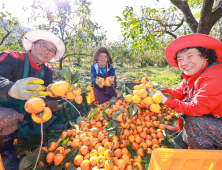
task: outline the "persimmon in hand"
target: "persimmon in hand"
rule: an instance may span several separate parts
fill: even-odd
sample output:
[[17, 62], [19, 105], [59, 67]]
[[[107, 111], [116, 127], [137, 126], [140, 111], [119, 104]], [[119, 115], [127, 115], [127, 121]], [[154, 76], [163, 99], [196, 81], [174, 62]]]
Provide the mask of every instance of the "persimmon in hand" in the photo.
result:
[[24, 108], [25, 108], [26, 112], [31, 113], [31, 114], [34, 113], [39, 113], [43, 111], [45, 107], [45, 103], [43, 99], [36, 97], [37, 98], [32, 98], [26, 101]]
[[69, 86], [69, 84], [68, 83], [64, 81], [60, 81], [60, 82], [53, 83], [51, 86], [51, 89], [50, 89], [54, 95], [59, 96], [64, 96], [68, 90]]
[[[50, 118], [51, 120], [52, 114], [51, 109], [49, 107], [45, 107], [43, 111], [41, 112], [43, 113], [42, 117], [43, 123], [49, 120]], [[31, 118], [32, 116], [33, 121], [37, 123], [41, 123], [41, 120], [40, 113], [32, 113]]]

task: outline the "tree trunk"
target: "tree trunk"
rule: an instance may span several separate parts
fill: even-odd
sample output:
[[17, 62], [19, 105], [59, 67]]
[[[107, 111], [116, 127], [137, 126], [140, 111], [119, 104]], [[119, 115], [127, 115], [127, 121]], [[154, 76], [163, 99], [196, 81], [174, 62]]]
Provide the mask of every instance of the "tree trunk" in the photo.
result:
[[210, 31], [215, 24], [222, 16], [222, 1], [220, 0], [220, 2], [217, 2], [215, 9], [211, 9], [213, 8], [214, 0], [204, 0], [203, 2], [203, 6], [202, 6], [200, 18], [199, 23], [197, 22], [192, 13], [188, 4], [188, 0], [170, 0], [172, 4], [173, 4], [179, 8], [183, 13], [185, 20], [185, 21], [188, 25], [193, 33], [196, 33], [209, 34]]
[[78, 62], [79, 67], [80, 65], [80, 61], [81, 63], [80, 58], [80, 57], [77, 58]]
[[59, 68], [62, 69], [62, 64], [63, 60], [61, 58], [59, 61]]

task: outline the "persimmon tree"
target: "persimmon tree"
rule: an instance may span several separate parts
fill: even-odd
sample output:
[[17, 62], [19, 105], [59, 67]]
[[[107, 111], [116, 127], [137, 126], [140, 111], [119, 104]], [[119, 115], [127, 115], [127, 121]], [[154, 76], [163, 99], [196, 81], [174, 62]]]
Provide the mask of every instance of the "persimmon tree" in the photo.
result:
[[33, 0], [32, 11], [33, 11], [30, 18], [28, 18], [28, 22], [32, 22], [41, 19], [45, 24], [36, 25], [36, 28], [49, 30], [59, 36], [64, 42], [66, 47], [66, 51], [63, 57], [60, 59], [59, 64], [60, 70], [62, 67], [62, 63], [65, 58], [77, 56], [83, 54], [83, 51], [88, 52], [87, 48], [89, 48], [94, 42], [98, 43], [106, 36], [98, 31], [102, 28], [98, 24], [91, 21], [90, 16], [91, 12], [89, 7], [91, 3], [85, 0], [77, 0], [72, 2], [72, 3], [68, 0], [53, 0], [53, 4], [47, 5], [47, 0], [39, 1]]
[[24, 34], [24, 30], [22, 29], [20, 24], [17, 18], [13, 16], [12, 15], [6, 8], [4, 4], [2, 4], [2, 8], [0, 14], [0, 38], [1, 36], [0, 43], [0, 51], [7, 50], [20, 50], [24, 49], [22, 47], [21, 39]]
[[124, 42], [120, 40], [114, 40], [116, 41], [109, 42], [106, 46], [109, 51], [112, 58], [112, 61], [115, 63], [117, 63], [121, 65], [123, 64], [131, 61], [130, 52], [130, 48], [129, 50], [128, 43], [126, 42]]
[[[127, 7], [123, 10], [122, 17], [118, 16], [117, 17], [121, 25], [123, 31], [123, 35], [125, 39], [130, 39], [131, 51], [140, 59], [141, 65], [145, 66], [143, 63], [150, 60], [143, 54], [147, 54], [150, 51], [155, 50], [159, 50], [160, 37], [164, 38], [175, 39], [179, 36], [191, 33], [215, 34], [214, 30], [219, 33], [216, 29], [212, 29], [214, 25], [221, 30], [221, 25], [220, 27], [219, 20], [222, 15], [222, 0], [197, 0], [193, 1], [189, 0], [169, 0], [174, 5], [167, 8], [156, 9], [148, 7], [141, 7], [141, 11], [142, 13], [141, 17], [137, 16], [134, 12], [132, 7]], [[221, 37], [220, 33], [217, 38]]]
[[[197, 0], [193, 1], [189, 0], [170, 0], [172, 4], [174, 4], [183, 14], [185, 22], [188, 24], [193, 33], [196, 33], [209, 34], [212, 28], [218, 21], [222, 16], [222, 0]], [[197, 6], [200, 11], [198, 12], [199, 16], [199, 21], [196, 19], [191, 10], [191, 9], [193, 6]]]
[[147, 55], [151, 50], [158, 49], [159, 41], [160, 43], [159, 37], [165, 34], [172, 35], [175, 39], [176, 37], [175, 33], [178, 28], [182, 25], [184, 21], [182, 17], [182, 13], [180, 13], [176, 7], [172, 7], [168, 9], [153, 9], [149, 7], [141, 7], [142, 17], [138, 17], [134, 12], [132, 7], [126, 7], [123, 12], [123, 17], [117, 16], [118, 20], [121, 24], [123, 31], [123, 35], [125, 39], [130, 39], [131, 49], [131, 53], [136, 56], [138, 61], [142, 67], [149, 65], [154, 65], [152, 58], [151, 61]]

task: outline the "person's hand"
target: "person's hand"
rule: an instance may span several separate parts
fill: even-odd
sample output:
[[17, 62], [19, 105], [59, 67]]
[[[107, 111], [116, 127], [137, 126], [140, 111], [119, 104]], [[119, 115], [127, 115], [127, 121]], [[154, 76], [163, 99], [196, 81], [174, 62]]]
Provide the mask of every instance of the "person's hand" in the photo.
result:
[[30, 78], [21, 79], [15, 82], [15, 83], [9, 90], [9, 95], [14, 98], [23, 100], [27, 100], [33, 97], [37, 97], [40, 95], [37, 93], [45, 89], [43, 87], [37, 84], [43, 84], [44, 82], [43, 80], [36, 78], [32, 77], [28, 77]]
[[160, 94], [162, 97], [162, 103], [164, 104], [167, 100], [168, 98], [165, 96], [164, 96], [162, 92], [158, 90], [156, 90], [157, 92], [156, 93]]
[[161, 95], [162, 97], [162, 103], [164, 104], [167, 100], [168, 98], [166, 96], [165, 97], [161, 91], [154, 89], [150, 89], [148, 90], [149, 92], [149, 96], [153, 97], [155, 93], [156, 94], [157, 93]]

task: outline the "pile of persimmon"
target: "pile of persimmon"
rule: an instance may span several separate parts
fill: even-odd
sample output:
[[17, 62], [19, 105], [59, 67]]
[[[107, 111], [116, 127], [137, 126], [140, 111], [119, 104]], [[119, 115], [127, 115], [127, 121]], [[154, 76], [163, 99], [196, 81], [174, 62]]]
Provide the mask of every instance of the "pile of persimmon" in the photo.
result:
[[24, 108], [25, 108], [26, 112], [30, 113], [31, 115], [32, 120], [37, 123], [41, 123], [41, 118], [40, 113], [42, 113], [42, 119], [43, 123], [49, 120], [50, 118], [51, 120], [52, 114], [51, 109], [49, 107], [45, 107], [45, 103], [43, 99], [36, 97], [37, 98], [32, 98], [26, 101]]
[[58, 81], [60, 82], [56, 82], [49, 85], [48, 86], [46, 90], [47, 91], [49, 96], [52, 97], [64, 97], [70, 100], [75, 100], [76, 103], [81, 104], [83, 99], [81, 95], [81, 88], [75, 88], [65, 81]]
[[[65, 164], [66, 169], [72, 163], [84, 170], [97, 170], [101, 169], [120, 170], [129, 170], [131, 169], [142, 170], [142, 159], [146, 153], [152, 153], [153, 150], [157, 148], [168, 148], [160, 144], [164, 137], [162, 130], [165, 129], [165, 125], [159, 122], [157, 117], [167, 117], [169, 121], [174, 116], [176, 116], [169, 108], [163, 107], [156, 113], [149, 110], [149, 106], [142, 102], [137, 106], [139, 106], [137, 115], [131, 119], [127, 115], [127, 102], [118, 99], [114, 105], [108, 108], [109, 102], [97, 106], [100, 117], [93, 118], [89, 121], [81, 121], [78, 125], [81, 129], [77, 134], [77, 130], [73, 128], [63, 132], [57, 142], [52, 142], [47, 149], [49, 152], [46, 157], [46, 161], [55, 165], [62, 164], [62, 161], [66, 158], [66, 154], [72, 150], [64, 146], [60, 146], [60, 140], [68, 139], [67, 145], [69, 145], [73, 148], [79, 148], [79, 153], [75, 157], [72, 162], [66, 163]], [[113, 136], [110, 138], [106, 137], [110, 133], [105, 129], [108, 122], [102, 115], [102, 109], [105, 108], [105, 112], [111, 119], [113, 114], [121, 108], [126, 109], [115, 119], [119, 122], [119, 126], [122, 130], [119, 136]], [[138, 156], [133, 157], [127, 148], [130, 142], [133, 148], [136, 152]]]
[[125, 100], [129, 103], [133, 102], [131, 103], [139, 104], [143, 102], [147, 105], [149, 106], [149, 110], [155, 113], [158, 113], [156, 112], [160, 111], [160, 105], [159, 105], [162, 101], [162, 97], [161, 95], [157, 93], [151, 97], [149, 95], [148, 89], [151, 88], [155, 87], [154, 86], [153, 82], [149, 82], [149, 80], [148, 79], [144, 77], [141, 81], [141, 84], [139, 85], [134, 86], [133, 95], [129, 94], [130, 95], [125, 96]]
[[104, 87], [105, 86], [111, 86], [113, 84], [115, 77], [116, 76], [110, 76], [105, 79], [101, 77], [97, 77], [96, 80], [97, 83], [100, 88]]

